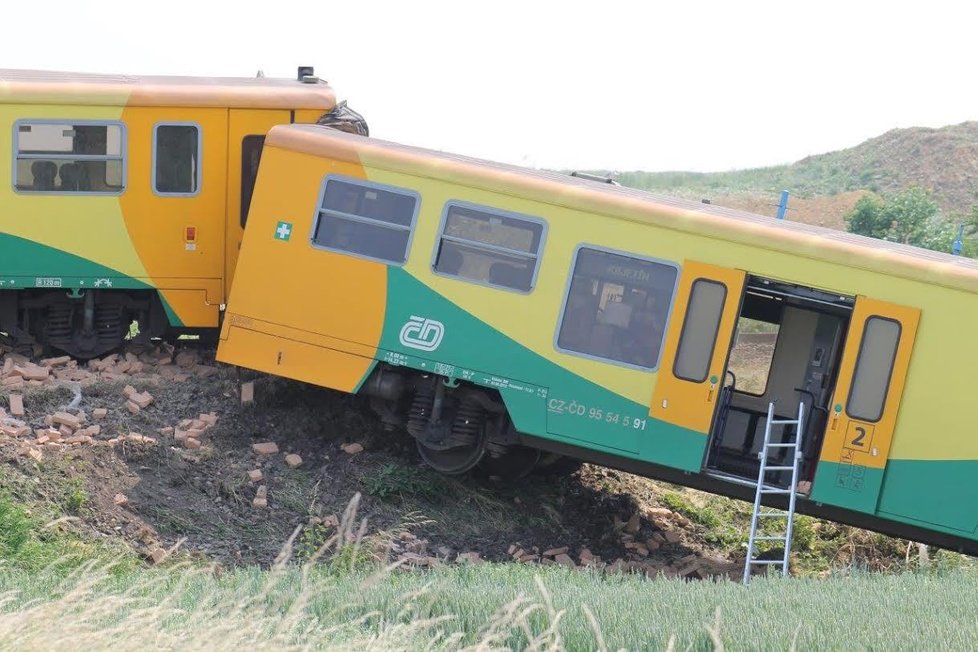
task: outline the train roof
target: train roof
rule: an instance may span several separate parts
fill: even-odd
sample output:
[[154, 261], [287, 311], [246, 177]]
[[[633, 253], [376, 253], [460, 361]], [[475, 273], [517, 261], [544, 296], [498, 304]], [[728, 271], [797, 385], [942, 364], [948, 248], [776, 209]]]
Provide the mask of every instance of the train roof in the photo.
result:
[[200, 107], [279, 109], [315, 109], [329, 111], [336, 106], [336, 97], [332, 88], [322, 81], [307, 83], [298, 80], [260, 77], [242, 78], [172, 76], [137, 76], [27, 70], [0, 69], [0, 103], [27, 103], [73, 105]]
[[363, 137], [316, 125], [281, 125], [270, 130], [266, 144], [292, 150], [473, 186], [544, 202], [697, 234], [704, 234], [756, 247], [770, 249], [971, 292], [978, 293], [978, 260], [871, 238], [817, 226], [773, 218], [747, 212], [569, 176], [565, 174], [530, 169]]

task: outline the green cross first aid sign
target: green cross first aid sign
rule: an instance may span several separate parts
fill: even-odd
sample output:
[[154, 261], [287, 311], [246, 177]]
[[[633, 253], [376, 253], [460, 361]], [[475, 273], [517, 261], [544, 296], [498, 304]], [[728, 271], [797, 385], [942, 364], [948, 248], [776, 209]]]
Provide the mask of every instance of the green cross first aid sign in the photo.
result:
[[289, 241], [292, 231], [292, 224], [284, 221], [278, 221], [275, 231], [275, 239], [285, 241]]

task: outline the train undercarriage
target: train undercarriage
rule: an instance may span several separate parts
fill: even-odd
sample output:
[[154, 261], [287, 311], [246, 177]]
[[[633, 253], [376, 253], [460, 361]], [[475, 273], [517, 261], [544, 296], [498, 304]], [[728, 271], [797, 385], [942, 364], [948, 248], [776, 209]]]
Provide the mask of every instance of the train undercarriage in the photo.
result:
[[157, 292], [152, 290], [71, 290], [28, 289], [0, 291], [0, 333], [6, 333], [15, 348], [24, 352], [35, 350], [64, 352], [76, 358], [85, 360], [100, 356], [117, 348], [127, 340], [144, 341], [165, 336], [170, 325]]
[[361, 393], [370, 397], [371, 406], [388, 430], [405, 429], [415, 440], [420, 456], [432, 468], [444, 474], [455, 475], [467, 472], [478, 466], [485, 473], [505, 479], [517, 479], [535, 471], [561, 474], [571, 472], [581, 465], [579, 461], [556, 454], [543, 453], [540, 449], [523, 445], [521, 433], [515, 429], [504, 404], [496, 391], [437, 375], [380, 365], [374, 371], [361, 389]]

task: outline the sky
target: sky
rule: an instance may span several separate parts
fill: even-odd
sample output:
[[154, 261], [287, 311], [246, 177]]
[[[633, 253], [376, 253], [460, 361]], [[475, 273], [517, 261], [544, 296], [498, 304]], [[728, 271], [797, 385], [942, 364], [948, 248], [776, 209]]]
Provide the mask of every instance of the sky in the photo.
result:
[[373, 137], [530, 167], [571, 169], [720, 171], [789, 163], [807, 156], [849, 147], [894, 128], [944, 126], [978, 118], [978, 77], [975, 73], [978, 7], [966, 2], [764, 1], [648, 0], [644, 2], [512, 0], [438, 2], [365, 0], [264, 2], [47, 0], [43, 3], [12, 3], [4, 8], [6, 27], [0, 42], [1, 67], [112, 73], [236, 76], [294, 76], [298, 65], [310, 65], [368, 120]]

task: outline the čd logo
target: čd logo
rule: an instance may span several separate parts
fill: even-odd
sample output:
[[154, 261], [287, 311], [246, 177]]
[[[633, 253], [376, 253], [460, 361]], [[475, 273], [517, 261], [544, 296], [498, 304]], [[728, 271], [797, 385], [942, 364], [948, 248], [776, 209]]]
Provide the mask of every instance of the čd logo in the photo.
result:
[[426, 351], [433, 351], [438, 348], [442, 341], [444, 334], [444, 323], [435, 320], [417, 316], [411, 316], [409, 320], [404, 324], [400, 331], [399, 340], [403, 346]]

